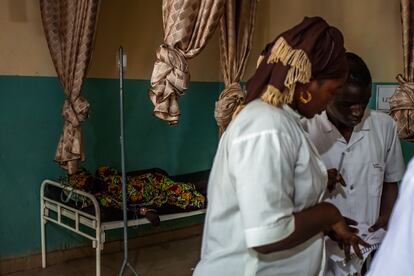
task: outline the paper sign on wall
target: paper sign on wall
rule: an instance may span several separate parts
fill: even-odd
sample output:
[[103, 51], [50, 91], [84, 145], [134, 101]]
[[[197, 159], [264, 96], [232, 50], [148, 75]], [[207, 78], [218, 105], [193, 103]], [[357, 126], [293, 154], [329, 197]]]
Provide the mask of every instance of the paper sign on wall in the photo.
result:
[[390, 108], [389, 105], [389, 99], [394, 93], [398, 85], [392, 85], [388, 84], [386, 85], [377, 85], [376, 88], [376, 109], [380, 111], [387, 112], [388, 112]]

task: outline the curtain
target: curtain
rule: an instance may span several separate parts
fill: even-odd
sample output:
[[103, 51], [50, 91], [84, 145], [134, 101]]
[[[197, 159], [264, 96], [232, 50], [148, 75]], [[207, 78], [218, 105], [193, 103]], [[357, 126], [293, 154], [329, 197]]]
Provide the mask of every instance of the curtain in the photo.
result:
[[81, 87], [86, 74], [88, 65], [91, 58], [94, 36], [97, 19], [99, 0], [40, 0], [41, 15], [44, 30], [49, 49], [56, 72], [64, 91], [65, 98], [62, 110], [62, 115], [64, 119], [63, 131], [60, 137], [56, 151], [55, 160], [59, 165], [67, 170], [69, 174], [75, 173], [78, 168], [79, 162], [85, 158], [83, 150], [81, 124], [88, 116], [89, 104], [86, 99], [80, 96]]
[[400, 84], [396, 91], [390, 99], [390, 115], [394, 118], [397, 123], [397, 130], [400, 138], [409, 141], [414, 141], [414, 28], [414, 2], [410, 0], [401, 0], [402, 37], [404, 71], [404, 73], [397, 76], [397, 80]]
[[178, 97], [183, 95], [188, 86], [190, 77], [188, 68], [187, 59], [191, 59], [201, 52], [214, 32], [217, 26], [223, 11], [225, 0], [163, 0], [162, 12], [163, 16], [164, 42], [158, 49], [156, 53], [156, 60], [151, 79], [151, 85], [148, 91], [148, 95], [154, 106], [153, 112], [155, 116], [172, 124], [177, 124], [179, 118], [180, 112], [178, 104]]
[[224, 78], [225, 89], [221, 93], [215, 107], [215, 118], [221, 135], [231, 121], [233, 113], [239, 104], [243, 102], [244, 98], [244, 94], [239, 83], [243, 75], [251, 48], [254, 29], [257, 0], [228, 0], [225, 5], [225, 11], [223, 16], [220, 21], [220, 44], [221, 68]]

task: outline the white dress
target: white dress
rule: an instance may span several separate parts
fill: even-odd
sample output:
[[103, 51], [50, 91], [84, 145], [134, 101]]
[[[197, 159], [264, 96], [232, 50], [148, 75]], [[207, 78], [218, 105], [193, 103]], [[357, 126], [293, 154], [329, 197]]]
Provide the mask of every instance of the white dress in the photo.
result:
[[413, 260], [414, 254], [414, 183], [414, 161], [411, 160], [401, 185], [398, 199], [394, 208], [389, 224], [388, 230], [384, 240], [375, 256], [369, 272], [367, 276], [386, 276], [395, 275], [397, 276], [414, 275], [414, 264]]
[[208, 205], [204, 229], [201, 259], [194, 272], [194, 276], [293, 275], [323, 275], [325, 264], [325, 255], [323, 234], [319, 233], [302, 244], [290, 249], [266, 255], [259, 254], [251, 248], [276, 242], [285, 239], [294, 231], [294, 213], [318, 204], [323, 198], [327, 180], [326, 170], [317, 152], [308, 139], [300, 123], [300, 116], [289, 107], [277, 108], [256, 99], [246, 106], [229, 126], [220, 141], [210, 176], [208, 188]]

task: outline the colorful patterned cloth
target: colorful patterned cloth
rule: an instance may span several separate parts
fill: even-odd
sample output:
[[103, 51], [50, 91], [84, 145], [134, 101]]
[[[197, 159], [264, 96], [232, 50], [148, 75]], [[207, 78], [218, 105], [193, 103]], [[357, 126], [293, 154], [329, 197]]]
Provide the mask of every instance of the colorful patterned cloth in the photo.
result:
[[[205, 203], [205, 197], [195, 189], [194, 184], [188, 183], [175, 182], [167, 176], [159, 172], [149, 172], [140, 174], [127, 176], [127, 192], [128, 196], [127, 201], [128, 206], [143, 206], [157, 208], [167, 205], [174, 206], [184, 209], [199, 209], [204, 207]], [[107, 167], [99, 167], [94, 178], [87, 170], [82, 170], [75, 174], [66, 177], [62, 179], [62, 183], [71, 187], [89, 192], [95, 195], [100, 205], [104, 207], [110, 207], [121, 208], [122, 204], [122, 177], [120, 173], [114, 169]]]

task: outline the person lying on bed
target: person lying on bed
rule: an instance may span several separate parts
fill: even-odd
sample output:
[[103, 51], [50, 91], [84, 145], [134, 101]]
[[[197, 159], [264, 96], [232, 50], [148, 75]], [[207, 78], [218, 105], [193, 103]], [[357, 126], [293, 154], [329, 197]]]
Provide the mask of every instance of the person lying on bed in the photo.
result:
[[[202, 209], [205, 205], [205, 198], [202, 194], [198, 192], [193, 184], [173, 181], [168, 175], [160, 170], [156, 171], [149, 171], [127, 175], [127, 204], [129, 210], [136, 210], [140, 216], [146, 217], [153, 225], [159, 225], [159, 219], [155, 211], [160, 208], [167, 208], [176, 207], [183, 210]], [[95, 176], [93, 176], [87, 171], [83, 169], [74, 174], [69, 175], [61, 180], [62, 183], [77, 189], [92, 193], [97, 199], [99, 204], [103, 207], [113, 207], [118, 209], [122, 209], [122, 175], [116, 170], [105, 166], [97, 169]]]
[[[193, 184], [174, 181], [165, 174], [160, 172], [145, 172], [139, 174], [127, 175], [127, 183], [128, 203], [136, 205], [145, 206], [152, 208], [158, 208], [165, 205], [175, 206], [184, 209], [199, 209], [204, 207], [205, 202], [205, 198], [202, 194], [198, 192]], [[122, 178], [120, 173], [114, 169], [107, 167], [101, 167], [96, 171], [95, 180], [99, 188], [96, 192], [102, 206], [112, 206], [120, 208], [122, 201], [122, 195], [121, 188]]]

